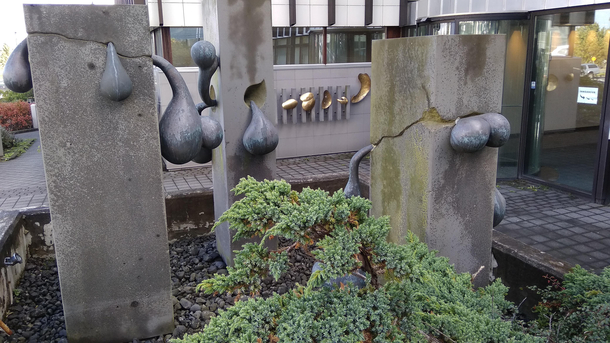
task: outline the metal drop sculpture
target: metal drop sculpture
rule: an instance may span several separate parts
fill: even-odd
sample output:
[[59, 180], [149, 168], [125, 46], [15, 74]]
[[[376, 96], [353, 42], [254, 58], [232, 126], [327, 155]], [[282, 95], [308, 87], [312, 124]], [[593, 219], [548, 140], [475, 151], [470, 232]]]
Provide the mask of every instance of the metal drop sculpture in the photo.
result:
[[210, 96], [210, 83], [212, 77], [219, 65], [219, 58], [216, 54], [215, 48], [213, 44], [207, 41], [198, 41], [191, 47], [191, 57], [199, 68], [198, 85], [198, 91], [203, 102], [208, 106], [205, 107], [213, 107], [217, 105], [217, 101]]
[[201, 121], [199, 114], [186, 85], [180, 74], [173, 65], [158, 55], [152, 55], [153, 64], [161, 69], [166, 76], [173, 92], [173, 96], [166, 109], [163, 116], [160, 121], [159, 126], [162, 156], [168, 161], [175, 164], [183, 164], [188, 162], [195, 158], [202, 148], [203, 132]]
[[506, 201], [504, 197], [496, 187], [494, 190], [494, 206], [493, 227], [494, 227], [498, 226], [504, 218], [506, 210]]
[[344, 189], [344, 193], [346, 198], [350, 198], [354, 196], [360, 196], [361, 194], [359, 184], [359, 166], [363, 158], [367, 155], [373, 150], [374, 146], [373, 145], [369, 145], [356, 152], [350, 161], [349, 168], [349, 178], [347, 183]]
[[27, 37], [18, 45], [8, 58], [3, 73], [3, 80], [6, 87], [12, 91], [19, 93], [24, 93], [28, 91], [33, 87], [27, 43]]
[[252, 115], [251, 121], [244, 134], [242, 141], [245, 148], [248, 152], [254, 155], [264, 155], [274, 151], [279, 142], [279, 137], [278, 132], [274, 125], [268, 120], [252, 99], [250, 102], [250, 107]]
[[303, 94], [299, 97], [302, 103], [302, 108], [307, 112], [311, 111], [313, 108], [315, 104], [315, 98], [312, 92], [308, 92]]
[[325, 90], [323, 94], [322, 107], [323, 111], [324, 110], [328, 109], [331, 105], [333, 100], [332, 101], [332, 97], [329, 91], [327, 90]]
[[290, 110], [295, 108], [298, 105], [298, 101], [294, 99], [290, 99], [282, 103], [282, 108], [286, 110]]
[[451, 132], [450, 139], [450, 143], [453, 149], [459, 152], [466, 152], [470, 153], [478, 151], [482, 149], [486, 146], [495, 147], [499, 147], [505, 144], [508, 140], [510, 136], [510, 124], [506, 118], [500, 114], [496, 113], [485, 113], [487, 114], [477, 115], [465, 118], [458, 119]]
[[358, 74], [358, 78], [361, 84], [361, 87], [358, 93], [351, 98], [351, 102], [353, 103], [357, 103], [361, 101], [367, 96], [371, 89], [371, 79], [369, 75], [365, 73]]
[[107, 48], [107, 55], [105, 68], [100, 83], [100, 90], [103, 95], [113, 101], [118, 102], [124, 100], [130, 96], [132, 92], [133, 86], [131, 79], [122, 65], [113, 43], [109, 42]]
[[203, 132], [201, 151], [192, 159], [193, 162], [200, 163], [206, 163], [212, 160], [212, 150], [219, 146], [221, 144], [223, 137], [223, 130], [221, 125], [218, 121], [211, 117], [207, 116], [201, 116], [201, 124]]

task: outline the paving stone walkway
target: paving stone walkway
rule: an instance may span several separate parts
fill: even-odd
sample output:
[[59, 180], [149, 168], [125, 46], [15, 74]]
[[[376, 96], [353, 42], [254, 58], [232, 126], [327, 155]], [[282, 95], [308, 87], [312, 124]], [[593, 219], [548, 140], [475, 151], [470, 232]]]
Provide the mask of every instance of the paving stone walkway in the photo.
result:
[[587, 200], [568, 193], [520, 181], [500, 182], [499, 190], [505, 197], [507, 205], [506, 217], [496, 230], [548, 254], [574, 265], [578, 264], [597, 273], [610, 264], [610, 207], [592, 203]]
[[[495, 229], [511, 237], [573, 265], [578, 264], [588, 269], [599, 272], [606, 266], [610, 265], [610, 207], [592, 203], [588, 200], [560, 191], [519, 180], [499, 183], [499, 188], [507, 201], [507, 211], [505, 220]], [[19, 209], [30, 207], [47, 207], [48, 203], [38, 132], [31, 132], [17, 135], [21, 138], [36, 138], [37, 140], [27, 152], [15, 160], [0, 163], [0, 210]], [[278, 160], [278, 177], [288, 181], [324, 175], [347, 174], [351, 153]], [[205, 165], [198, 168], [175, 170], [163, 173], [163, 186], [166, 193], [209, 189], [213, 187], [211, 165]], [[360, 176], [362, 180], [368, 183], [370, 178], [370, 161], [366, 159], [361, 162]]]

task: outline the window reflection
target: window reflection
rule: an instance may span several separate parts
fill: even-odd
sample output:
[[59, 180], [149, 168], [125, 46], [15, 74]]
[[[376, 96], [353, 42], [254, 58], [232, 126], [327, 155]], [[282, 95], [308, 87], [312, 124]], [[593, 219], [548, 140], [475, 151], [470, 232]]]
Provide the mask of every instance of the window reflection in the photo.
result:
[[[286, 28], [273, 28], [274, 65], [291, 64], [318, 64], [323, 63], [324, 47], [324, 28]], [[383, 29], [370, 29], [328, 28], [326, 37], [327, 41], [326, 51], [327, 55], [327, 63], [338, 63], [371, 62], [371, 44], [372, 40], [385, 38]]]
[[200, 27], [170, 27], [171, 44], [172, 64], [177, 67], [191, 67], [196, 66], [191, 57], [190, 52], [191, 48], [194, 44], [194, 43], [203, 39], [203, 29]]

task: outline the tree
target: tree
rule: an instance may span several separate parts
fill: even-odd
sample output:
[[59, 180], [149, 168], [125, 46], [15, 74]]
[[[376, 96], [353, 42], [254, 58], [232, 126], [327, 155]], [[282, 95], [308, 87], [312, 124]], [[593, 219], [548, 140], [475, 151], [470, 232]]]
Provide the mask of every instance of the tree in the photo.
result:
[[2, 48], [0, 52], [0, 70], [3, 70], [5, 65], [8, 60], [8, 58], [10, 55], [10, 50], [9, 46], [5, 43], [4, 43]]
[[608, 42], [610, 35], [607, 35], [607, 29], [599, 26], [598, 22], [587, 26], [582, 26], [576, 29], [576, 42], [574, 50], [574, 55], [582, 58], [582, 63], [589, 63], [596, 62], [597, 64], [601, 64], [607, 60]]

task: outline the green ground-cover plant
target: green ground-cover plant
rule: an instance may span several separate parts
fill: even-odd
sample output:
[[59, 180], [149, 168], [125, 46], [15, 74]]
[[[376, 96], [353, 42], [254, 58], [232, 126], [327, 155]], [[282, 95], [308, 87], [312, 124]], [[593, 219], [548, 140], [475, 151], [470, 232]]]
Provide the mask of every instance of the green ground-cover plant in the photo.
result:
[[0, 156], [0, 161], [7, 161], [15, 158], [26, 152], [36, 139], [18, 139], [11, 133], [7, 131], [7, 130], [0, 126], [0, 136], [1, 142], [3, 149], [3, 156]]
[[540, 334], [548, 337], [548, 342], [610, 342], [610, 267], [606, 267], [600, 275], [589, 272], [577, 265], [571, 272], [564, 275], [564, 281], [560, 282], [555, 277], [547, 277], [549, 284], [545, 289], [533, 288], [541, 294], [543, 300], [533, 310], [540, 315], [537, 321]]
[[[197, 288], [207, 293], [227, 292], [256, 294], [261, 288], [261, 280], [269, 275], [277, 279], [289, 269], [289, 255], [299, 248], [322, 262], [322, 269], [312, 274], [308, 283], [280, 296], [276, 294], [267, 299], [258, 298], [240, 302], [212, 319], [204, 331], [173, 342], [232, 342], [427, 342], [431, 339], [442, 342], [543, 342], [541, 338], [526, 334], [518, 322], [502, 317], [515, 306], [504, 299], [507, 289], [498, 279], [488, 287], [473, 290], [471, 274], [457, 274], [446, 258], [439, 257], [410, 232], [405, 245], [398, 245], [385, 241], [390, 228], [388, 217], [374, 218], [368, 216], [371, 202], [360, 197], [346, 198], [341, 190], [331, 196], [325, 191], [306, 188], [300, 193], [291, 190], [290, 185], [283, 181], [256, 181], [250, 177], [242, 180], [233, 191], [244, 196], [219, 218], [218, 224], [227, 220], [236, 233], [235, 239], [257, 237], [263, 239], [260, 244], [247, 243], [236, 255], [234, 268], [228, 267], [228, 274], [203, 281]], [[366, 287], [359, 289], [350, 284], [331, 289], [320, 286], [327, 281], [351, 273], [359, 274], [358, 270], [363, 270]], [[271, 252], [264, 246], [264, 241], [275, 236], [289, 238], [294, 244]]]

